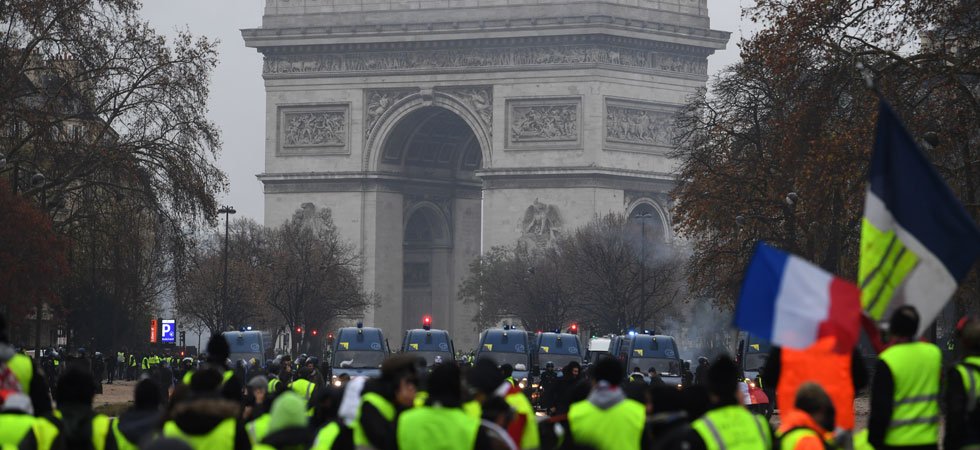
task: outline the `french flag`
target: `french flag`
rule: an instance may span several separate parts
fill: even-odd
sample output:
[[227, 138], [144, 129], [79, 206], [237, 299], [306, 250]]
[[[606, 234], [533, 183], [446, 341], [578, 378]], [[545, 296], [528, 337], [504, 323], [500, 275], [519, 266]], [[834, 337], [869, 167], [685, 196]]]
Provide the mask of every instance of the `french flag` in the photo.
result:
[[860, 290], [853, 284], [834, 276], [813, 264], [797, 256], [789, 254], [759, 242], [746, 272], [735, 313], [735, 325], [741, 329], [769, 341], [774, 345], [797, 349], [807, 349], [819, 339], [828, 336], [836, 336], [836, 350], [841, 353], [850, 352], [855, 346], [859, 336], [861, 308], [860, 301]]

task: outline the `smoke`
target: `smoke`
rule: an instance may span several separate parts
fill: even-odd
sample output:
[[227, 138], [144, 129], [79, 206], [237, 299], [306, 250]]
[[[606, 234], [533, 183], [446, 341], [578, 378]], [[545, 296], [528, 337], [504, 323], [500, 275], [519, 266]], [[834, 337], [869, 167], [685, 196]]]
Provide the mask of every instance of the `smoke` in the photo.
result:
[[723, 353], [734, 354], [737, 332], [731, 325], [733, 312], [717, 308], [712, 298], [694, 298], [677, 304], [673, 311], [673, 320], [664, 320], [660, 328], [663, 333], [674, 337], [677, 341], [678, 349], [682, 359], [688, 359], [694, 361], [701, 355], [712, 359], [716, 356]]

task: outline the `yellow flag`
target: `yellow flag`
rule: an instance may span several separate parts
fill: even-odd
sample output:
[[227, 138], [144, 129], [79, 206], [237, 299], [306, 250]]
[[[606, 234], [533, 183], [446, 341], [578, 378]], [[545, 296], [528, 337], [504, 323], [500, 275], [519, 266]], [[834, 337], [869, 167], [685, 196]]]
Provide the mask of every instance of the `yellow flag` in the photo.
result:
[[349, 343], [347, 342], [340, 342], [340, 346], [345, 350], [347, 350], [349, 347]]

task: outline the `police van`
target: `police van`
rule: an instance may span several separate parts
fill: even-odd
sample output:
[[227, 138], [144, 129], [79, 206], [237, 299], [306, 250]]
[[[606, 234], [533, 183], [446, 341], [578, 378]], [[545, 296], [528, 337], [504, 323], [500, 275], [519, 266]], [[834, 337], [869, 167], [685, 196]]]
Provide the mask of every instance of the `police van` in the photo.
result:
[[423, 321], [423, 327], [419, 329], [412, 329], [405, 332], [400, 352], [421, 357], [426, 360], [426, 365], [430, 368], [437, 364], [454, 362], [454, 346], [447, 330], [431, 329], [432, 320], [430, 316], [424, 316]]
[[648, 375], [650, 368], [655, 368], [664, 383], [670, 386], [682, 387], [683, 362], [680, 358], [675, 340], [671, 336], [647, 334], [631, 332], [626, 335], [615, 337], [611, 344], [610, 354], [616, 357], [623, 363], [627, 377], [635, 368], [639, 368], [647, 382], [651, 381]]
[[254, 358], [261, 366], [270, 354], [272, 341], [268, 333], [261, 331], [249, 331], [227, 331], [222, 333], [222, 335], [229, 345], [230, 351], [229, 359], [234, 363], [242, 360], [249, 361]]
[[536, 344], [534, 348], [533, 359], [533, 367], [537, 370], [543, 369], [549, 362], [553, 363], [556, 370], [559, 370], [571, 362], [576, 362], [581, 366], [583, 362], [582, 347], [578, 334], [570, 333], [545, 332], [537, 334]]
[[336, 334], [333, 345], [330, 364], [332, 374], [335, 379], [341, 375], [345, 374], [351, 377], [360, 376], [379, 377], [381, 364], [391, 354], [388, 344], [381, 329], [372, 327], [364, 327], [362, 322], [358, 322], [356, 327], [348, 327], [340, 328]]
[[502, 328], [488, 329], [481, 334], [480, 344], [476, 353], [476, 358], [488, 358], [500, 365], [509, 364], [514, 368], [512, 377], [519, 382], [521, 388], [528, 386], [531, 366], [531, 341], [527, 331], [514, 328], [506, 325]]

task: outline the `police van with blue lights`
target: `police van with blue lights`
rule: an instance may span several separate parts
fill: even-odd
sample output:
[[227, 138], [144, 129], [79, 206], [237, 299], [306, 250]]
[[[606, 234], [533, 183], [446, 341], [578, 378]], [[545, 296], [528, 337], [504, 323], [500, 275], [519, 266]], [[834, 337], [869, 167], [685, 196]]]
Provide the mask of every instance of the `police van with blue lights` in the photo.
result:
[[421, 329], [412, 329], [405, 332], [400, 352], [422, 357], [429, 368], [442, 363], [449, 363], [454, 361], [454, 346], [447, 330], [433, 329], [431, 316], [425, 315], [423, 319], [423, 325]]
[[548, 332], [538, 333], [533, 355], [533, 367], [537, 370], [544, 368], [550, 361], [558, 371], [573, 361], [581, 366], [583, 362], [583, 348], [577, 333], [577, 325], [569, 328], [569, 332], [564, 333], [558, 332]]
[[498, 365], [510, 364], [514, 368], [512, 376], [522, 389], [529, 386], [529, 380], [532, 356], [531, 351], [531, 340], [527, 331], [518, 329], [505, 324], [503, 328], [488, 329], [481, 334], [480, 343], [476, 353], [476, 359], [487, 358], [492, 360]]
[[664, 383], [670, 386], [682, 387], [683, 376], [683, 362], [680, 358], [676, 343], [672, 336], [656, 335], [649, 332], [639, 333], [631, 331], [625, 335], [615, 337], [610, 344], [610, 354], [618, 359], [623, 363], [625, 370], [624, 376], [628, 376], [637, 367], [644, 375], [644, 381], [651, 382], [648, 373], [651, 369], [655, 369]]
[[345, 374], [351, 377], [359, 376], [374, 377], [379, 377], [381, 373], [380, 368], [382, 363], [390, 355], [388, 344], [381, 329], [372, 327], [364, 327], [362, 322], [358, 322], [356, 327], [348, 327], [340, 328], [335, 336], [330, 358], [331, 362], [330, 366], [333, 377], [332, 381], [336, 382], [338, 377]]

